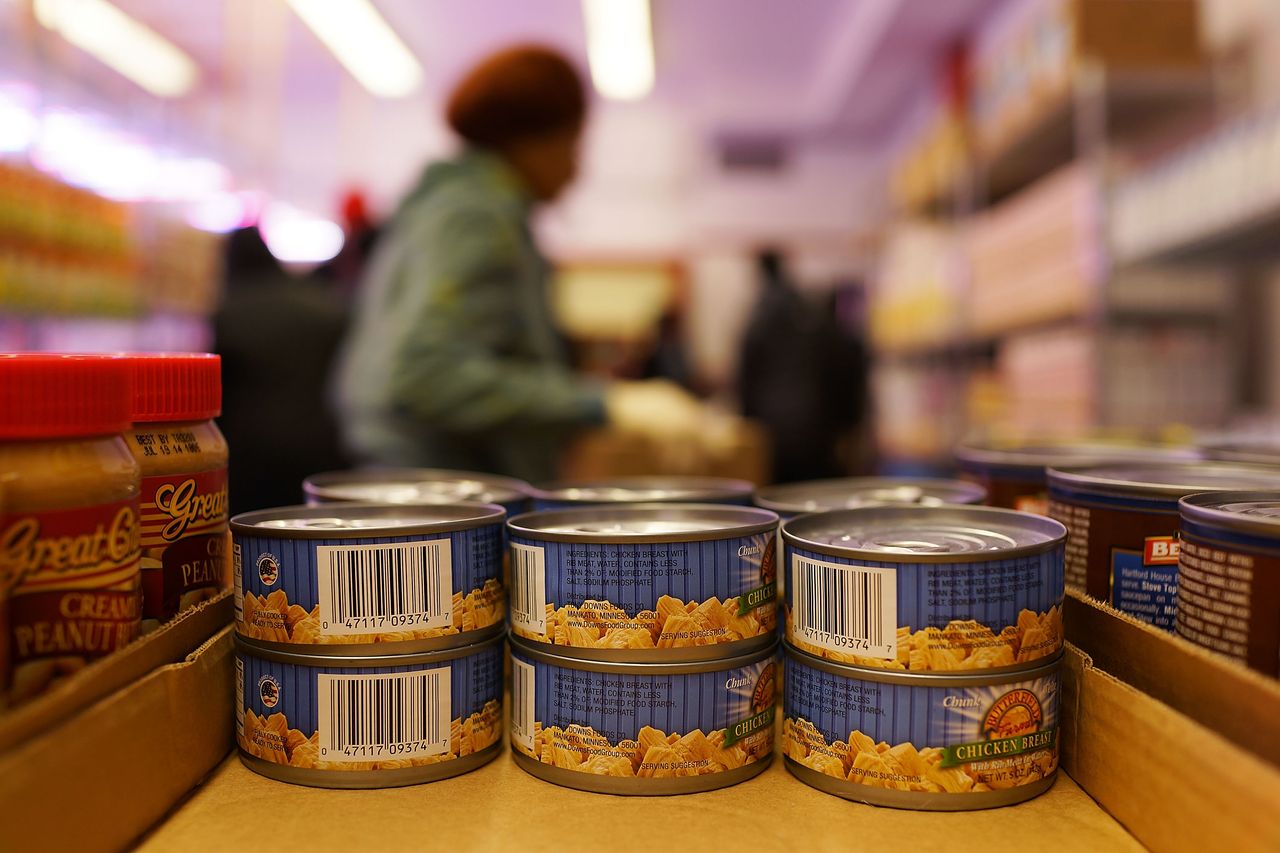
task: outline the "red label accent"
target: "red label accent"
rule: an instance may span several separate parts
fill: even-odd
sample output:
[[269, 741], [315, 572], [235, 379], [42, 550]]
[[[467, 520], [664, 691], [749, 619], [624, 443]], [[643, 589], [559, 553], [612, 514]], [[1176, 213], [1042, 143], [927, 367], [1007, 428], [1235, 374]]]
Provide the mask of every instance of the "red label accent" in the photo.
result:
[[1174, 536], [1157, 536], [1144, 539], [1143, 565], [1175, 565], [1179, 563], [1180, 545], [1178, 537]]
[[10, 600], [9, 611], [13, 661], [19, 663], [43, 658], [64, 657], [98, 658], [130, 643], [137, 636], [139, 625], [139, 596], [137, 591], [62, 590], [23, 595]]
[[0, 516], [0, 583], [12, 586], [14, 596], [57, 589], [96, 590], [133, 582], [136, 578], [139, 554], [138, 504], [136, 498], [118, 502], [74, 509]]
[[142, 496], [143, 548], [152, 548], [175, 542], [187, 536], [219, 532], [226, 529], [228, 513], [227, 472], [225, 467], [194, 474], [145, 477], [142, 482]]

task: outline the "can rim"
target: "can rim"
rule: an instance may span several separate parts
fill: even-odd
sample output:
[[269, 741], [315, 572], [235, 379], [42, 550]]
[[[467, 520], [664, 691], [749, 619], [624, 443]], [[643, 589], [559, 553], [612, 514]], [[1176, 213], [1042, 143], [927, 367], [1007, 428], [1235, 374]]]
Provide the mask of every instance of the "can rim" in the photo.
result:
[[[1047, 553], [1065, 545], [1068, 529], [1055, 519], [1004, 508], [966, 505], [947, 505], [940, 507], [930, 507], [907, 505], [884, 505], [805, 514], [786, 521], [782, 525], [782, 538], [786, 544], [826, 555], [862, 559], [873, 562], [922, 564], [955, 563], [970, 563], [995, 559], [1004, 560]], [[1042, 528], [1047, 538], [1043, 541], [1002, 549], [953, 553], [896, 553], [836, 545], [808, 539], [794, 532], [795, 527], [813, 523], [813, 519], [849, 514], [884, 513], [907, 515], [916, 514], [925, 517], [944, 512], [961, 515], [970, 514], [975, 519], [1001, 517], [1021, 524], [1028, 529]]]
[[[363, 539], [381, 537], [409, 536], [474, 529], [490, 524], [500, 524], [506, 516], [506, 509], [497, 504], [462, 502], [419, 504], [353, 503], [329, 503], [313, 506], [303, 505], [253, 511], [239, 514], [230, 518], [230, 527], [233, 533], [288, 539]], [[451, 514], [455, 517], [392, 526], [324, 529], [263, 527], [260, 523], [271, 520], [325, 518], [340, 514], [357, 518], [374, 519], [390, 517], [403, 518], [408, 515], [429, 513], [434, 515]]]
[[785, 655], [806, 666], [851, 679], [898, 685], [924, 687], [968, 687], [1001, 685], [1060, 672], [1064, 662], [1065, 650], [1061, 650], [1043, 661], [1030, 663], [1024, 668], [1005, 669], [982, 676], [977, 670], [963, 673], [953, 672], [915, 672], [879, 669], [840, 663], [816, 656], [784, 641], [780, 644]]
[[[1096, 466], [1071, 466], [1050, 468], [1047, 473], [1050, 488], [1070, 490], [1085, 496], [1099, 496], [1152, 499], [1164, 499], [1175, 502], [1188, 495], [1201, 493], [1248, 490], [1248, 486], [1200, 484], [1194, 482], [1197, 471], [1213, 471], [1228, 475], [1232, 473], [1273, 480], [1280, 490], [1280, 468], [1273, 466], [1211, 461], [1173, 463], [1160, 466], [1152, 465], [1137, 469], [1123, 462]], [[1137, 473], [1141, 470], [1186, 472], [1187, 483], [1156, 483], [1133, 479], [1122, 475]]]
[[1243, 441], [1208, 443], [1199, 447], [1209, 460], [1237, 463], [1275, 465], [1280, 463], [1280, 443], [1257, 440], [1251, 441]]
[[[596, 544], [617, 544], [708, 541], [735, 538], [774, 531], [779, 523], [778, 514], [762, 508], [699, 503], [602, 504], [522, 513], [509, 519], [507, 525], [509, 532], [526, 538], [545, 541]], [[549, 531], [541, 528], [582, 521], [654, 519], [658, 521], [712, 519], [718, 518], [737, 524], [701, 531], [692, 531], [622, 534]]]
[[[788, 500], [794, 493], [805, 491], [812, 495], [822, 490], [857, 495], [858, 491], [907, 487], [916, 487], [924, 491], [935, 489], [939, 492], [949, 492], [966, 499], [940, 499], [945, 504], [966, 505], [979, 504], [987, 498], [988, 493], [985, 487], [967, 480], [935, 478], [851, 477], [825, 479], [769, 486], [756, 491], [755, 506], [777, 512], [804, 513], [819, 511], [798, 500]], [[858, 507], [834, 506], [828, 509], [858, 508], [865, 506], [923, 505], [916, 502], [896, 501], [886, 499], [869, 502]], [[937, 497], [928, 493], [926, 497]]]
[[[1193, 462], [1198, 459], [1195, 448], [1153, 444], [1125, 444], [1109, 445], [1103, 442], [1063, 443], [1056, 446], [1051, 440], [1021, 445], [1015, 444], [1005, 447], [996, 445], [962, 444], [954, 448], [954, 456], [961, 465], [1024, 469], [1031, 473], [1056, 466], [1079, 467], [1117, 463], [1170, 462]], [[1072, 448], [1083, 451], [1071, 456]]]
[[474, 481], [490, 486], [495, 498], [527, 499], [531, 488], [529, 484], [516, 478], [484, 473], [445, 469], [423, 468], [381, 468], [326, 471], [306, 477], [301, 484], [304, 496], [344, 502], [355, 502], [348, 498], [334, 497], [326, 493], [332, 488], [356, 484], [409, 484], [460, 481]]
[[342, 668], [399, 666], [426, 663], [438, 663], [469, 656], [501, 643], [504, 635], [500, 633], [481, 641], [451, 648], [404, 654], [396, 654], [356, 656], [313, 654], [298, 652], [286, 652], [262, 646], [236, 632], [233, 636], [236, 650], [257, 658], [277, 662], [303, 666], [324, 666]]
[[1280, 504], [1280, 489], [1273, 491], [1260, 491], [1206, 492], [1185, 496], [1179, 502], [1179, 509], [1182, 517], [1200, 523], [1235, 531], [1260, 534], [1273, 537], [1280, 536], [1280, 516], [1266, 520], [1266, 516], [1250, 516], [1222, 509], [1215, 504], [1271, 500]]
[[753, 664], [776, 656], [781, 644], [778, 640], [757, 651], [735, 656], [688, 662], [619, 662], [595, 660], [551, 654], [536, 648], [515, 635], [509, 635], [508, 639], [513, 653], [538, 662], [581, 671], [638, 675], [683, 675], [725, 671]]
[[630, 501], [593, 498], [578, 498], [565, 496], [564, 492], [575, 489], [621, 489], [668, 490], [681, 493], [668, 499], [647, 497], [642, 503], [696, 503], [733, 498], [749, 498], [755, 493], [755, 485], [749, 481], [735, 478], [660, 476], [635, 476], [604, 479], [572, 480], [552, 481], [531, 486], [529, 493], [534, 499], [589, 504], [630, 504]]

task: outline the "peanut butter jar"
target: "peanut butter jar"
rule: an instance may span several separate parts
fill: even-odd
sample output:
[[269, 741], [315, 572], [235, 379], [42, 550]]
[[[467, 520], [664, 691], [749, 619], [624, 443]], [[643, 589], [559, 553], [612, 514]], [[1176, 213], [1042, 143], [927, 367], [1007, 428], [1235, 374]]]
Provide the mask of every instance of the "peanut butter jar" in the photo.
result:
[[212, 419], [221, 413], [220, 356], [207, 354], [132, 354], [124, 357], [131, 374], [131, 428], [125, 434], [126, 443], [141, 469], [141, 536], [142, 632], [153, 630], [181, 611], [213, 597], [229, 586], [228, 539], [227, 443]]
[[130, 425], [128, 365], [120, 359], [102, 356], [5, 354], [0, 355], [0, 704], [13, 706], [33, 698], [59, 679], [131, 642], [139, 631], [139, 468], [121, 435]]

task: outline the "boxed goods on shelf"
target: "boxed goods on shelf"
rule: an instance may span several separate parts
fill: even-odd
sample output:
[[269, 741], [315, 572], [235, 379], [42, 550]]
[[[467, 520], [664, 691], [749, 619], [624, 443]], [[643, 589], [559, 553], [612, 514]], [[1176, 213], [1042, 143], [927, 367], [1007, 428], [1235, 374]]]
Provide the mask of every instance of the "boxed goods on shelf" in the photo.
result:
[[957, 239], [950, 228], [912, 221], [896, 226], [888, 238], [880, 270], [871, 293], [869, 321], [871, 339], [878, 349], [898, 351], [934, 347], [956, 340], [963, 334], [962, 287], [963, 268]]

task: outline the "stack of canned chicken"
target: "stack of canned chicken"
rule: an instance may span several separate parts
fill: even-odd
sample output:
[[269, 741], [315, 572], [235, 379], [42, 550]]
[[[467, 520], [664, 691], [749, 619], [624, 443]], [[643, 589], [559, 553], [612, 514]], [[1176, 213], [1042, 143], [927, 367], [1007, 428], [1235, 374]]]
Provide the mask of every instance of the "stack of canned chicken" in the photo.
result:
[[502, 636], [506, 597], [502, 580], [505, 518], [509, 508], [521, 511], [527, 500], [522, 482], [449, 472], [418, 471], [395, 474], [343, 473], [313, 477], [303, 485], [310, 505], [247, 513], [232, 518], [237, 640], [237, 736], [243, 762], [261, 774], [293, 783], [338, 788], [386, 787], [424, 782], [464, 773], [496, 757], [501, 751], [503, 681]]

